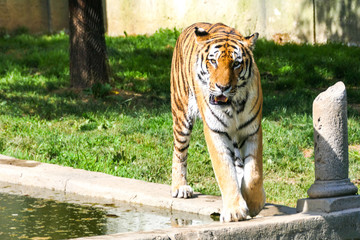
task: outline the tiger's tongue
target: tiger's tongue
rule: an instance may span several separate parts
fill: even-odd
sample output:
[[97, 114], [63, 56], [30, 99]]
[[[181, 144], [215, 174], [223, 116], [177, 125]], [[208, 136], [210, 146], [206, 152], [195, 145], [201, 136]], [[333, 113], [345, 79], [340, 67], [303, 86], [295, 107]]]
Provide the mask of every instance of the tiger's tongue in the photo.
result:
[[218, 96], [215, 96], [215, 101], [218, 102], [227, 102], [228, 100], [228, 98], [226, 96], [222, 95]]

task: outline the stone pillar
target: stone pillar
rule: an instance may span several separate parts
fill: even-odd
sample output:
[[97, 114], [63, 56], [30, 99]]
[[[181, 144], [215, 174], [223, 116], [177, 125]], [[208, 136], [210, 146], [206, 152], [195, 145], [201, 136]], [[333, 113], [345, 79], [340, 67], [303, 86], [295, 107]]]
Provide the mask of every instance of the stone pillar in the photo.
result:
[[345, 86], [342, 82], [338, 82], [317, 96], [313, 103], [314, 150], [315, 162], [315, 181], [308, 191], [309, 199], [299, 199], [297, 203], [297, 212], [331, 212], [360, 207], [360, 196], [356, 195], [358, 188], [349, 180], [348, 175], [349, 164], [348, 157], [348, 143], [347, 120], [347, 103]]
[[349, 181], [348, 174], [349, 163], [348, 158], [348, 143], [347, 120], [347, 101], [345, 85], [340, 81], [317, 96], [313, 103], [313, 117], [314, 137], [315, 173], [315, 182], [308, 191], [309, 198], [316, 198], [342, 196], [355, 194], [358, 190], [356, 186]]

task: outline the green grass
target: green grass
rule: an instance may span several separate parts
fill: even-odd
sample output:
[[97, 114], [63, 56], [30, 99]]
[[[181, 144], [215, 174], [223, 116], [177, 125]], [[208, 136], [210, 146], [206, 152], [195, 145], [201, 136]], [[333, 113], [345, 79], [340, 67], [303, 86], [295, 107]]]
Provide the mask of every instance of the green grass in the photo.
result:
[[[110, 37], [106, 38], [111, 72], [111, 95], [103, 97], [94, 97], [92, 88], [82, 92], [69, 88], [69, 43], [68, 36], [62, 33], [49, 36], [36, 36], [26, 35], [4, 36], [0, 38], [0, 153], [23, 159], [29, 159], [107, 173], [113, 175], [169, 184], [171, 180], [172, 135], [172, 122], [170, 108], [170, 85], [169, 81], [172, 50], [179, 33], [177, 30], [161, 30], [152, 36]], [[268, 202], [295, 206], [297, 199], [307, 197], [306, 192], [314, 180], [314, 166], [312, 153], [313, 137], [311, 112], [312, 102], [316, 95], [339, 80], [344, 81], [347, 87], [349, 106], [349, 144], [360, 145], [360, 115], [356, 107], [360, 102], [359, 75], [360, 49], [337, 44], [315, 45], [300, 45], [290, 44], [279, 46], [270, 41], [259, 40], [254, 53], [262, 76], [264, 99], [263, 124], [264, 144], [264, 165], [265, 187]], [[189, 150], [188, 169], [190, 184], [198, 191], [208, 194], [220, 194], [214, 176], [202, 131], [202, 124], [199, 120], [195, 125]], [[360, 179], [360, 153], [356, 150], [350, 150], [350, 180]], [[310, 153], [310, 157], [304, 156], [304, 152]]]

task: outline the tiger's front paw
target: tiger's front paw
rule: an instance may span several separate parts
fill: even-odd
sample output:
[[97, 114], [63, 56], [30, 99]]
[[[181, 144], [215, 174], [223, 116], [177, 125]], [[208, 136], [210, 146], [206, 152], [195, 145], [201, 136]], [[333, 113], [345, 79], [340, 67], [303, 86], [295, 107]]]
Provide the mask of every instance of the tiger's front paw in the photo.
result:
[[230, 222], [241, 221], [246, 219], [249, 211], [245, 201], [240, 201], [239, 205], [231, 208], [224, 208], [221, 213], [220, 217], [220, 221], [223, 222]]
[[177, 189], [173, 189], [172, 192], [172, 197], [177, 198], [191, 198], [193, 195], [193, 189], [188, 185], [181, 185], [183, 186], [179, 186]]

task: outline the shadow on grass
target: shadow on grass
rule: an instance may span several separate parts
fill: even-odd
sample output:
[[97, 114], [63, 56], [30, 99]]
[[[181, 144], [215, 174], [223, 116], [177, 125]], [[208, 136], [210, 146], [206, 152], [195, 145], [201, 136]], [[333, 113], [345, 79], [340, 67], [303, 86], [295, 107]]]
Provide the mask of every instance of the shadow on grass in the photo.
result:
[[[114, 94], [101, 99], [95, 99], [88, 91], [82, 92], [69, 89], [68, 48], [68, 39], [67, 35], [45, 36], [16, 36], [0, 40], [0, 59], [3, 63], [0, 67], [0, 97], [1, 113], [16, 116], [30, 115], [45, 119], [58, 119], [67, 115], [82, 116], [86, 113], [104, 114], [108, 111], [115, 111], [127, 114], [140, 110], [160, 112], [170, 112], [170, 69], [172, 53], [178, 32], [165, 30], [149, 37], [142, 36], [123, 38], [107, 38], [108, 54], [112, 77], [111, 82]], [[286, 110], [286, 114], [311, 114], [312, 101], [316, 95], [329, 86], [340, 80], [346, 84], [349, 90], [349, 101], [353, 103], [359, 103], [360, 95], [357, 84], [360, 80], [360, 49], [337, 44], [317, 45], [301, 45], [289, 44], [282, 46], [263, 40], [259, 40], [254, 55], [262, 76], [262, 82], [264, 94], [264, 117], [275, 117]]]

